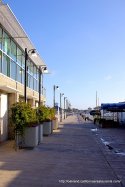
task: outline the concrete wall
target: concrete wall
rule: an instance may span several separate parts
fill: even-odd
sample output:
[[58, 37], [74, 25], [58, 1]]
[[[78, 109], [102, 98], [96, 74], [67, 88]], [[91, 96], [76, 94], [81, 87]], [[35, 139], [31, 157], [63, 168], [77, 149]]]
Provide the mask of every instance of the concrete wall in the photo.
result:
[[[18, 92], [20, 96], [22, 96], [23, 98], [24, 94], [24, 85], [10, 78], [5, 75], [4, 76], [1, 72], [0, 75], [0, 90], [1, 90], [6, 93], [14, 93]], [[27, 99], [35, 99], [35, 101], [38, 101], [39, 99], [39, 93], [27, 87]], [[46, 100], [46, 99], [42, 94], [41, 96], [41, 102], [45, 102]]]
[[8, 136], [8, 95], [6, 94], [1, 94], [0, 97], [0, 141], [4, 141], [7, 140]]

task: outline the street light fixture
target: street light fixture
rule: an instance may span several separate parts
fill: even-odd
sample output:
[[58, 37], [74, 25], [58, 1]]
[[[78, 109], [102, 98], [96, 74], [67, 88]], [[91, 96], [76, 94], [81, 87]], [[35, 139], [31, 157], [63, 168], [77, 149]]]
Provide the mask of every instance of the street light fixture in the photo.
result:
[[36, 50], [37, 49], [31, 49], [28, 51], [27, 52], [27, 48], [25, 48], [25, 69], [24, 82], [24, 100], [26, 104], [27, 100], [27, 62], [29, 55], [29, 54], [34, 57], [37, 57]]
[[55, 90], [60, 88], [59, 87], [59, 86], [54, 85], [53, 88], [53, 106], [55, 109]]
[[60, 122], [62, 122], [62, 106], [61, 99], [63, 95], [64, 97], [64, 93], [60, 93]]

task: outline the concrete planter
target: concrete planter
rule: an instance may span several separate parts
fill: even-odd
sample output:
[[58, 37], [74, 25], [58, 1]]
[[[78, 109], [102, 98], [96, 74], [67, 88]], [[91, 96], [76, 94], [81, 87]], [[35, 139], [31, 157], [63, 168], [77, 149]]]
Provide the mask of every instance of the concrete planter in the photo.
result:
[[51, 135], [53, 132], [53, 120], [51, 120]]
[[39, 126], [38, 132], [39, 144], [42, 143], [43, 139], [43, 124], [42, 122]]
[[58, 119], [54, 119], [56, 120], [52, 120], [52, 126], [53, 130], [59, 129], [58, 128]]
[[24, 132], [24, 146], [27, 147], [34, 147], [38, 145], [38, 126], [34, 126], [36, 127], [26, 127], [25, 131]]
[[52, 126], [51, 121], [47, 121], [49, 122], [44, 122], [43, 125], [43, 135], [47, 135], [46, 136], [51, 134], [52, 132]]

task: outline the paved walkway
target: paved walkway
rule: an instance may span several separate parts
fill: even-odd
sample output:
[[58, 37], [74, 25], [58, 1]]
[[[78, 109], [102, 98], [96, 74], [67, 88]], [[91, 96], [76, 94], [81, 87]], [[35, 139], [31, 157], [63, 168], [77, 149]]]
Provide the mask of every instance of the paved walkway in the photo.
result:
[[[125, 165], [123, 166], [122, 162], [125, 162], [125, 156], [116, 154], [106, 146], [105, 141], [106, 135], [106, 131], [103, 135], [102, 130], [98, 130], [93, 124], [88, 122], [84, 122], [81, 116], [69, 116], [60, 126], [59, 130], [56, 130], [53, 135], [48, 137], [44, 137], [43, 143], [32, 150], [20, 150], [16, 152], [13, 148], [11, 143], [6, 145], [0, 146], [0, 187], [71, 187], [92, 187], [101, 187], [105, 186], [112, 187], [118, 187], [125, 186], [124, 184]], [[122, 165], [122, 171], [124, 174], [119, 175], [117, 173], [120, 169]], [[116, 167], [113, 167], [113, 163]], [[101, 140], [102, 134], [103, 138]]]

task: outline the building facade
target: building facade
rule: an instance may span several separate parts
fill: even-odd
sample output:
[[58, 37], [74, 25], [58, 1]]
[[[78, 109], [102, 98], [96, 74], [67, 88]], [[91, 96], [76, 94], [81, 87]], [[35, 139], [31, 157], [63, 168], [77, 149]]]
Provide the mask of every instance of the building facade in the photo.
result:
[[[8, 130], [9, 110], [13, 103], [24, 100], [24, 90], [25, 70], [25, 51], [26, 47], [28, 52], [29, 51], [34, 48], [33, 44], [32, 43], [25, 32], [8, 5], [6, 5], [1, 2], [0, 5], [0, 142], [4, 141], [8, 139]], [[38, 54], [36, 58], [31, 56], [29, 52], [27, 63], [27, 98], [27, 102], [28, 102], [34, 107], [38, 105], [38, 101], [44, 104], [46, 100], [42, 80], [42, 72], [40, 75], [40, 67], [44, 67], [45, 65], [43, 61]], [[40, 82], [38, 81], [41, 80]]]

